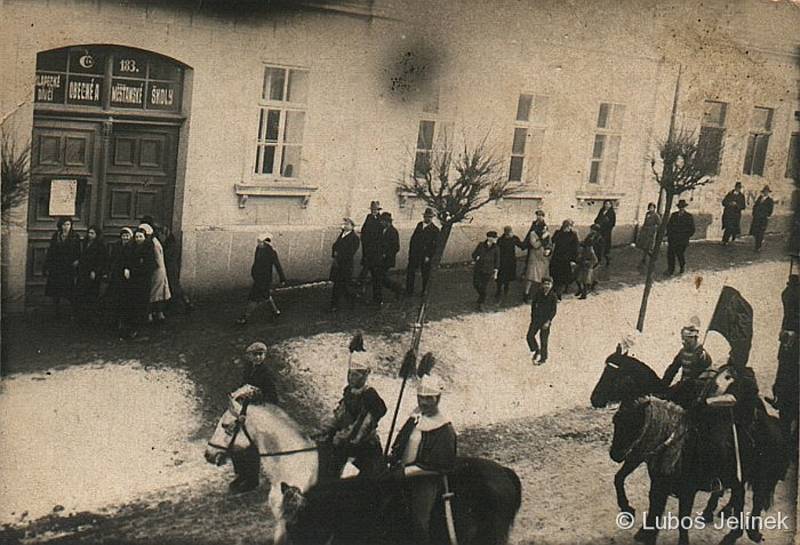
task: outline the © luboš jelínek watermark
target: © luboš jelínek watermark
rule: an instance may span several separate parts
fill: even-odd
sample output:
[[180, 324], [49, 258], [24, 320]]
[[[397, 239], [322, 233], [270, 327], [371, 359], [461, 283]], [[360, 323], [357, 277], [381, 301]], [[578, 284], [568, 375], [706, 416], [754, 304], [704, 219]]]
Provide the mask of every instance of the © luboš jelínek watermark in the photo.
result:
[[[655, 521], [648, 521], [648, 514], [644, 511], [642, 528], [646, 530], [674, 530], [678, 529], [693, 530], [700, 530], [710, 527], [720, 530], [730, 531], [735, 530], [789, 530], [788, 515], [779, 512], [773, 515], [767, 515], [753, 516], [749, 513], [742, 513], [738, 516], [725, 517], [724, 515], [712, 522], [706, 522], [701, 514], [691, 516], [679, 517], [671, 513], [666, 513], [662, 516], [656, 517]], [[635, 524], [635, 518], [631, 513], [621, 512], [616, 515], [616, 524], [620, 529], [627, 530], [632, 529]]]

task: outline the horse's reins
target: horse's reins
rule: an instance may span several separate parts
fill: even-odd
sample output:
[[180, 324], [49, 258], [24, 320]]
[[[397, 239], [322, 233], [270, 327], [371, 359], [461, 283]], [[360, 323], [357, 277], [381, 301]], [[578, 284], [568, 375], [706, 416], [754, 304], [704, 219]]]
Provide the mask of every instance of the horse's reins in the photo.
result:
[[[235, 428], [227, 445], [219, 445], [208, 441], [208, 446], [222, 450], [229, 453], [232, 449], [232, 445], [234, 444], [238, 434], [241, 431], [252, 445], [257, 449], [257, 444], [247, 430], [245, 422], [238, 419]], [[259, 457], [274, 457], [290, 455], [318, 450], [318, 446], [317, 446], [266, 453], [258, 452]], [[241, 417], [245, 416], [249, 403], [248, 399], [242, 402], [242, 408], [238, 416]]]

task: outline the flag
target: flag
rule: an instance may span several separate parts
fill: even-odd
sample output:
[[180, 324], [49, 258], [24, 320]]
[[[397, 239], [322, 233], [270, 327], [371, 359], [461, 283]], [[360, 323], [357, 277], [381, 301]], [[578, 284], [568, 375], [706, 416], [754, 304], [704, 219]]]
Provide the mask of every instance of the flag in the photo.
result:
[[725, 285], [722, 290], [708, 328], [709, 331], [717, 331], [727, 340], [731, 348], [730, 355], [731, 363], [740, 368], [747, 365], [752, 342], [753, 330], [753, 308], [736, 289]]

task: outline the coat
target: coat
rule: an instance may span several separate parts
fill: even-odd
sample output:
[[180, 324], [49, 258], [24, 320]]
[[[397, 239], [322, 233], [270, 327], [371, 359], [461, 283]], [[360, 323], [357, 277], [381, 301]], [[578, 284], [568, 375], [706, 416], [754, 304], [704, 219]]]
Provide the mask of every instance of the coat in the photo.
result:
[[250, 402], [258, 404], [267, 403], [277, 405], [279, 404], [279, 399], [276, 388], [273, 373], [266, 363], [262, 363], [258, 365], [254, 365], [248, 361], [246, 362], [243, 370], [242, 385], [250, 385], [258, 388], [259, 392], [255, 397], [250, 398]]
[[335, 282], [340, 281], [348, 281], [352, 279], [354, 266], [354, 257], [359, 248], [360, 242], [358, 235], [352, 231], [346, 234], [341, 232], [332, 246], [332, 256], [334, 260], [331, 270], [330, 279]]
[[[421, 440], [414, 463], [422, 469], [445, 472], [452, 469], [455, 463], [457, 454], [457, 437], [451, 422], [447, 422], [437, 428], [421, 432]], [[395, 463], [401, 461], [412, 433], [418, 424], [419, 416], [412, 415], [406, 422], [399, 432], [391, 450], [390, 462]]]
[[409, 254], [409, 265], [418, 265], [424, 262], [425, 258], [432, 259], [435, 252], [440, 229], [433, 223], [426, 225], [422, 222], [419, 222], [416, 227], [410, 239]]
[[648, 211], [645, 216], [644, 220], [638, 234], [636, 242], [636, 247], [641, 251], [649, 253], [653, 252], [658, 229], [661, 223], [661, 216], [655, 211]]
[[575, 277], [576, 281], [582, 284], [590, 284], [594, 281], [594, 276], [593, 272], [595, 267], [599, 261], [593, 247], [591, 240], [587, 238], [579, 247]]
[[612, 207], [608, 209], [601, 208], [596, 217], [594, 223], [600, 227], [600, 232], [608, 243], [606, 244], [610, 244], [612, 231], [616, 223], [616, 214], [614, 208]]
[[548, 248], [550, 242], [549, 238], [541, 238], [532, 224], [523, 244], [528, 250], [528, 254], [526, 262], [525, 280], [532, 282], [540, 282], [549, 272], [549, 257], [547, 256]]
[[44, 272], [48, 275], [45, 290], [45, 296], [56, 298], [73, 298], [77, 271], [74, 263], [79, 260], [81, 252], [81, 239], [73, 230], [65, 239], [58, 231], [52, 236], [44, 264]]
[[366, 267], [372, 267], [380, 265], [382, 260], [381, 241], [383, 230], [383, 226], [378, 216], [372, 214], [368, 214], [365, 219], [361, 229], [360, 238], [362, 250], [362, 265]]
[[482, 275], [491, 276], [499, 267], [500, 260], [499, 251], [497, 244], [489, 246], [487, 242], [483, 241], [477, 245], [472, 254], [472, 258], [475, 262], [474, 269], [474, 275]]
[[750, 235], [763, 234], [766, 230], [769, 218], [772, 214], [774, 210], [774, 202], [772, 197], [760, 195], [757, 199], [753, 206], [752, 217], [749, 233]]
[[521, 240], [516, 235], [508, 236], [503, 235], [498, 239], [497, 244], [499, 252], [499, 259], [498, 282], [508, 282], [516, 279], [517, 275], [517, 269], [516, 248], [524, 248]]
[[167, 275], [168, 282], [173, 298], [178, 298], [182, 297], [182, 290], [180, 282], [180, 275], [182, 248], [178, 239], [171, 233], [162, 244], [164, 252], [164, 259]]
[[132, 269], [132, 265], [134, 250], [134, 243], [131, 241], [124, 245], [121, 241], [110, 247], [107, 271], [108, 286], [106, 296], [119, 311], [130, 306], [131, 299], [128, 293], [131, 281], [124, 278], [124, 269]]
[[724, 209], [722, 217], [722, 224], [724, 229], [738, 235], [741, 230], [740, 224], [741, 220], [741, 213], [746, 207], [745, 197], [741, 192], [737, 193], [732, 189], [724, 198], [722, 202]]
[[384, 270], [388, 270], [394, 268], [396, 264], [396, 256], [400, 249], [399, 236], [398, 230], [391, 225], [387, 225], [381, 234], [381, 238], [380, 242], [381, 246], [381, 250], [382, 266]]
[[[99, 293], [101, 278], [105, 274], [108, 260], [108, 254], [107, 249], [102, 240], [97, 239], [92, 243], [87, 245], [83, 248], [79, 261], [77, 279], [78, 290], [81, 297], [95, 299], [98, 297]], [[95, 279], [91, 278], [91, 272], [95, 272]]]
[[155, 267], [151, 275], [150, 284], [150, 295], [149, 302], [154, 303], [168, 301], [172, 296], [169, 285], [164, 257], [163, 247], [158, 239], [153, 236], [152, 244]]
[[531, 301], [531, 322], [536, 326], [540, 327], [546, 322], [551, 321], [555, 316], [557, 312], [558, 297], [553, 289], [545, 294], [543, 288], [539, 288], [534, 294]]
[[151, 239], [140, 243], [132, 242], [130, 259], [127, 267], [130, 271], [130, 278], [127, 282], [127, 289], [124, 294], [127, 298], [125, 306], [131, 308], [135, 319], [140, 321], [146, 313], [151, 291], [151, 280], [158, 267], [155, 258], [154, 244]]
[[567, 285], [572, 282], [573, 272], [572, 263], [577, 263], [579, 243], [577, 234], [573, 231], [566, 232], [560, 229], [553, 235], [552, 239], [554, 246], [550, 262], [550, 274], [553, 279], [555, 285]]
[[280, 281], [285, 283], [286, 279], [277, 252], [270, 244], [263, 246], [259, 245], [255, 251], [253, 264], [251, 268], [251, 276], [255, 285], [259, 286], [270, 287], [273, 279], [273, 270], [277, 271]]
[[688, 245], [689, 241], [695, 232], [695, 226], [692, 214], [678, 211], [672, 214], [668, 220], [667, 229], [667, 236], [669, 244], [678, 245]]

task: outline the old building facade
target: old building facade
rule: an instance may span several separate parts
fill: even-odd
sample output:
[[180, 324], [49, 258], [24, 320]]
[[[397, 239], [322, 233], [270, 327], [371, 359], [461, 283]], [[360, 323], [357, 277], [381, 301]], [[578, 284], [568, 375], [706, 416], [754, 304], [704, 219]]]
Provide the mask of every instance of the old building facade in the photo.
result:
[[332, 245], [342, 215], [362, 221], [372, 199], [394, 214], [403, 240], [402, 263], [409, 235], [424, 208], [415, 198], [398, 192], [396, 182], [410, 172], [444, 133], [473, 142], [485, 137], [503, 160], [509, 178], [525, 186], [517, 196], [486, 207], [452, 236], [445, 259], [462, 261], [485, 230], [509, 224], [524, 233], [537, 207], [546, 209], [550, 224], [569, 217], [586, 230], [604, 199], [613, 199], [618, 213], [617, 243], [628, 243], [648, 201], [658, 198], [649, 165], [668, 129], [679, 74], [676, 124], [724, 143], [715, 183], [691, 196], [693, 210], [703, 218], [703, 234], [715, 235], [722, 195], [739, 179], [751, 197], [769, 183], [778, 202], [776, 229], [789, 213], [793, 174], [798, 167], [798, 52], [793, 30], [800, 27], [800, 8], [792, 3], [763, 0], [717, 1], [697, 6], [649, 0], [606, 2], [419, 1], [303, 2], [290, 7], [243, 1], [230, 8], [223, 2], [152, 2], [4, 0], [2, 10], [0, 102], [4, 134], [31, 145], [31, 189], [29, 199], [3, 225], [3, 302], [16, 309], [36, 300], [43, 283], [42, 264], [56, 213], [73, 211], [79, 231], [97, 223], [110, 236], [147, 214], [181, 234], [184, 285], [200, 292], [246, 285], [256, 235], [270, 229], [291, 280], [326, 278]]

